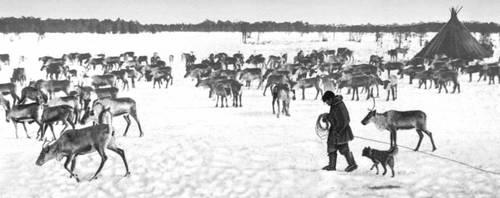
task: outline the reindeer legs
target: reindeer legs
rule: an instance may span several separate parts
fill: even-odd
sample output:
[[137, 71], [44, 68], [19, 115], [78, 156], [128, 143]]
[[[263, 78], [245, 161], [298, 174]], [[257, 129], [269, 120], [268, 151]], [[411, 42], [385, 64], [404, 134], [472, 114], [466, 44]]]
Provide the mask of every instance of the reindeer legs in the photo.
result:
[[135, 110], [129, 114], [133, 117], [137, 124], [140, 132], [140, 136], [138, 137], [142, 137], [143, 135], [143, 133], [141, 125], [138, 119], [138, 117], [135, 111]]
[[70, 174], [70, 178], [74, 176], [77, 182], [79, 182], [80, 181], [76, 174], [73, 173], [74, 163], [72, 163], [71, 168], [72, 169], [68, 168], [68, 166], [70, 163], [70, 162], [74, 161], [75, 157], [74, 155], [69, 155], [71, 156], [67, 156], [66, 159], [64, 166], [64, 167]]
[[23, 122], [23, 127], [25, 131], [27, 138], [30, 139], [31, 138], [28, 134], [26, 127], [26, 123], [24, 122]]
[[122, 159], [124, 163], [126, 170], [126, 174], [124, 175], [125, 177], [130, 175], [130, 171], [129, 170], [127, 161], [125, 155], [124, 150], [119, 148], [114, 145], [114, 143], [110, 143], [112, 144], [109, 144], [107, 148], [112, 151], [113, 151], [119, 155]]
[[436, 149], [436, 147], [433, 139], [432, 134], [430, 131], [422, 129], [422, 131], [428, 135], [431, 140], [432, 145], [433, 147], [433, 151], [437, 150]]
[[421, 144], [423, 138], [423, 134], [421, 129], [416, 129], [417, 133], [419, 137], [419, 140], [415, 149], [414, 150], [414, 151], [418, 151], [419, 148]]
[[94, 175], [90, 180], [97, 179], [97, 175], [99, 174], [102, 169], [104, 165], [107, 160], [107, 156], [104, 150], [104, 148], [98, 148], [100, 147], [96, 148], [97, 150], [97, 151], [101, 157], [101, 161], [100, 165], [98, 169]]
[[125, 115], [123, 116], [125, 120], [127, 123], [127, 125], [124, 133], [123, 136], [127, 136], [126, 135], [130, 126], [130, 122], [131, 123], [129, 115]]

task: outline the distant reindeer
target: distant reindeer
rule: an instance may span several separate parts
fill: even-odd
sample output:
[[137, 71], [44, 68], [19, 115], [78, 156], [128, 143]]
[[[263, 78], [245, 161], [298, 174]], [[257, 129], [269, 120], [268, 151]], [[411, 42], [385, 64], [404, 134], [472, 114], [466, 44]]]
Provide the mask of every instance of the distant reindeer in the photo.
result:
[[384, 87], [385, 90], [387, 90], [387, 97], [386, 101], [389, 101], [390, 94], [392, 93], [392, 100], [395, 100], [397, 97], [397, 76], [393, 75], [392, 74], [388, 80], [381, 81]]
[[82, 66], [84, 64], [88, 64], [91, 58], [92, 57], [90, 53], [81, 53], [83, 54], [78, 54], [77, 58], [78, 60], [79, 65]]
[[106, 88], [98, 88], [94, 89], [95, 94], [96, 94], [98, 99], [107, 98], [117, 98], [117, 95], [119, 91], [118, 88], [114, 87], [110, 87]]
[[288, 84], [290, 83], [290, 79], [286, 76], [281, 74], [271, 74], [271, 75], [267, 77], [267, 81], [265, 86], [264, 88], [263, 95], [264, 97], [267, 89], [268, 87], [269, 89], [272, 85], [279, 84]]
[[388, 77], [390, 77], [390, 72], [391, 70], [395, 70], [399, 71], [396, 73], [400, 74], [400, 78], [403, 78], [403, 74], [402, 69], [403, 71], [404, 64], [400, 62], [387, 62], [386, 64], [382, 65], [382, 72], [387, 69]]
[[400, 48], [402, 47], [399, 47], [392, 49], [387, 52], [390, 55], [391, 59], [392, 60], [393, 60], [397, 61], [398, 55], [398, 54], [402, 54], [404, 59], [405, 56], [406, 58], [406, 53], [407, 55], [409, 49], [408, 47]]
[[53, 128], [53, 124], [60, 121], [65, 125], [63, 129], [61, 130], [60, 135], [61, 135], [64, 130], [71, 125], [72, 129], [75, 129], [75, 121], [73, 117], [75, 113], [73, 107], [72, 107], [68, 105], [61, 105], [50, 107], [47, 105], [43, 105], [43, 111], [41, 121], [42, 124], [41, 129], [41, 136], [40, 134], [39, 138], [41, 141], [45, 136], [46, 131], [48, 127], [50, 127], [53, 137], [54, 141], [56, 139]]
[[250, 87], [251, 85], [251, 81], [258, 79], [259, 80], [259, 84], [257, 88], [258, 89], [261, 87], [263, 79], [263, 75], [262, 70], [261, 68], [248, 68], [241, 70], [237, 76], [239, 76], [239, 80], [241, 81], [245, 81], [246, 83], [246, 87]]
[[[91, 180], [96, 179], [108, 158], [106, 154], [105, 150], [108, 149], [120, 155], [124, 163], [126, 170], [125, 177], [130, 175], [129, 169], [125, 155], [124, 150], [116, 146], [113, 127], [112, 124], [112, 116], [109, 108], [104, 109], [104, 105], [101, 105], [102, 109], [99, 111], [98, 120], [99, 124], [92, 126], [74, 130], [66, 130], [54, 143], [47, 145], [42, 145], [42, 149], [36, 163], [39, 167], [49, 160], [56, 158], [58, 160], [60, 160], [66, 156], [66, 161], [64, 165], [65, 169], [70, 173], [70, 178], [74, 177], [78, 183], [80, 181], [79, 176], [73, 172], [76, 164], [76, 159], [78, 155], [83, 155], [97, 151], [101, 158], [101, 162], [99, 168], [91, 179]], [[71, 162], [71, 168], [67, 167]]]
[[49, 81], [42, 80], [38, 80], [35, 85], [35, 87], [49, 96], [49, 100], [53, 98], [56, 92], [62, 91], [63, 92], [67, 95], [69, 95], [70, 85], [71, 87], [71, 82], [68, 80], [47, 80]]
[[[290, 116], [289, 109], [291, 99], [295, 100], [295, 90], [291, 89], [289, 84], [287, 83], [278, 83], [271, 87], [272, 96], [273, 96], [272, 104], [273, 110], [273, 114], [277, 113], [276, 114], [278, 119], [280, 114], [282, 112], [287, 116]], [[277, 112], [275, 112], [275, 109], [274, 104], [277, 103]], [[282, 107], [283, 107], [282, 111], [280, 109], [280, 102], [282, 103]], [[290, 96], [290, 92], [292, 92], [294, 96], [290, 97]], [[291, 85], [294, 86], [293, 82]]]
[[[339, 84], [338, 88], [341, 89], [345, 87], [348, 87], [352, 89], [352, 96], [351, 100], [354, 100], [355, 94], [356, 96], [356, 100], [359, 100], [359, 93], [358, 88], [360, 88], [361, 87], [366, 89], [367, 90], [369, 90], [370, 83], [372, 79], [371, 78], [370, 76], [366, 75], [356, 75], [344, 80], [341, 80]], [[367, 92], [367, 99], [369, 99], [370, 92], [368, 91]]]
[[14, 68], [13, 73], [11, 78], [11, 82], [14, 83], [19, 82], [22, 86], [26, 81], [26, 76], [25, 69], [23, 68]]
[[431, 82], [430, 83], [429, 89], [432, 88], [432, 82], [434, 81], [433, 72], [432, 70], [425, 70], [427, 71], [423, 71], [415, 72], [415, 74], [414, 78], [419, 80], [419, 87], [417, 88], [421, 88], [422, 84], [426, 85], [425, 86], [424, 89], [427, 89], [427, 81]]
[[41, 122], [40, 122], [43, 111], [42, 106], [39, 102], [34, 103], [19, 105], [15, 105], [11, 108], [9, 108], [5, 106], [4, 107], [6, 111], [6, 121], [8, 122], [12, 121], [14, 125], [15, 129], [16, 138], [18, 138], [18, 131], [17, 124], [22, 122], [27, 138], [31, 138], [28, 134], [26, 127], [26, 122], [36, 122], [39, 126], [41, 130]]
[[[10, 58], [9, 54], [0, 54], [0, 62], [3, 64], [8, 65], [6, 66], [10, 65]], [[1, 66], [0, 69], [1, 71]]]
[[112, 113], [113, 117], [119, 116], [123, 116], [127, 124], [125, 131], [123, 135], [125, 137], [131, 124], [130, 115], [135, 120], [138, 126], [140, 134], [139, 136], [142, 137], [143, 133], [139, 119], [138, 121], [136, 102], [131, 98], [101, 98], [103, 99], [98, 99], [93, 102], [92, 110], [88, 109], [86, 111], [82, 118], [81, 123], [84, 124], [91, 120], [95, 122], [98, 120], [98, 117], [103, 109], [102, 106], [106, 108], [110, 108], [110, 112]]
[[499, 84], [500, 82], [500, 68], [498, 64], [499, 63], [494, 63], [496, 64], [489, 64], [487, 65], [486, 74], [487, 75], [489, 79], [488, 84], [495, 84], [494, 78], [497, 77]]
[[17, 101], [19, 100], [19, 96], [16, 94], [17, 90], [16, 88], [17, 88], [16, 84], [12, 83], [2, 83], [4, 84], [0, 84], [0, 94], [5, 95], [10, 94], [13, 99], [13, 104], [16, 104], [16, 100]]
[[231, 95], [231, 86], [228, 84], [218, 82], [220, 83], [215, 84], [214, 91], [216, 95], [216, 103], [215, 107], [218, 107], [219, 98], [220, 98], [221, 104], [221, 108], [225, 107], [224, 106], [224, 99], [226, 103], [226, 107], [228, 107], [227, 98], [227, 97]]
[[364, 126], [371, 122], [374, 123], [379, 130], [388, 130], [390, 133], [391, 147], [397, 146], [396, 137], [397, 130], [402, 129], [411, 129], [415, 128], [419, 136], [419, 140], [417, 145], [414, 151], [418, 151], [420, 145], [423, 138], [423, 133], [427, 134], [431, 141], [433, 147], [433, 151], [437, 150], [431, 133], [427, 128], [426, 115], [423, 111], [396, 111], [392, 110], [381, 113], [377, 113], [375, 109], [375, 100], [372, 96], [373, 102], [373, 107], [369, 111], [369, 112], [361, 122]]
[[263, 69], [266, 69], [266, 65], [265, 58], [262, 54], [257, 54], [259, 55], [253, 55], [249, 56], [249, 58], [245, 61], [247, 64], [251, 64], [255, 66], [255, 67], [259, 67]]
[[169, 55], [168, 57], [169, 65], [172, 66], [173, 66], [174, 59], [174, 55]]
[[56, 62], [54, 63], [50, 63], [41, 67], [40, 71], [46, 70], [46, 79], [49, 79], [53, 80], [55, 74], [55, 79], [58, 80], [60, 75], [64, 72], [64, 63], [60, 62]]
[[90, 84], [96, 88], [98, 88], [102, 86], [108, 86], [115, 87], [116, 83], [116, 76], [114, 75], [109, 74], [107, 75], [95, 75], [91, 77], [92, 79], [92, 83]]
[[479, 65], [479, 64], [477, 65], [473, 65], [467, 66], [463, 68], [462, 72], [465, 73], [469, 74], [469, 82], [473, 81], [472, 80], [472, 74], [475, 73], [479, 73], [479, 77], [477, 81], [479, 82], [483, 76], [485, 80], [486, 78], [486, 72], [483, 65]]
[[448, 92], [446, 83], [451, 82], [453, 83], [453, 89], [452, 93], [456, 93], [455, 92], [458, 88], [458, 93], [460, 93], [460, 85], [458, 81], [458, 73], [455, 71], [450, 71], [444, 70], [446, 71], [436, 71], [438, 72], [434, 73], [434, 77], [436, 80], [436, 86], [439, 86], [439, 92], [437, 93], [441, 93], [441, 88], [442, 90], [443, 86], [447, 94]]
[[301, 79], [297, 81], [297, 84], [292, 88], [295, 90], [302, 89], [302, 100], [306, 99], [305, 98], [305, 89], [314, 87], [316, 89], [317, 93], [315, 97], [315, 101], [317, 99], [319, 94], [323, 95], [323, 91], [321, 88], [321, 77], [319, 76], [315, 76], [317, 77], [311, 78]]

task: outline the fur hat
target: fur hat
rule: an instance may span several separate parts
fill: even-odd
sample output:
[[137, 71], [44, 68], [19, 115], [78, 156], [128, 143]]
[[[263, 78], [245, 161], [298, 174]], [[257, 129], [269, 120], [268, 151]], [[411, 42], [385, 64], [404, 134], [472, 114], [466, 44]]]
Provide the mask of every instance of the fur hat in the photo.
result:
[[323, 103], [324, 102], [329, 99], [332, 98], [334, 98], [336, 95], [331, 91], [327, 91], [323, 94], [322, 99]]

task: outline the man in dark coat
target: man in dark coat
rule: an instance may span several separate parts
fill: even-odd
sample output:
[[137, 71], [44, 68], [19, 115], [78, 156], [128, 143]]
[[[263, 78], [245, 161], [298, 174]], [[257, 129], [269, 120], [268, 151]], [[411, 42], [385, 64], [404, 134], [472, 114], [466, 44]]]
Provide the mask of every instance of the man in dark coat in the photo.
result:
[[345, 170], [346, 172], [350, 172], [358, 168], [357, 166], [352, 153], [349, 148], [348, 142], [354, 139], [353, 134], [351, 129], [349, 125], [350, 120], [348, 111], [345, 105], [342, 100], [342, 96], [336, 96], [332, 91], [326, 91], [322, 97], [322, 100], [330, 106], [330, 111], [328, 115], [328, 120], [331, 124], [329, 131], [327, 143], [327, 150], [329, 158], [329, 164], [322, 169], [330, 171], [336, 169], [337, 150], [341, 154], [345, 156], [348, 165]]

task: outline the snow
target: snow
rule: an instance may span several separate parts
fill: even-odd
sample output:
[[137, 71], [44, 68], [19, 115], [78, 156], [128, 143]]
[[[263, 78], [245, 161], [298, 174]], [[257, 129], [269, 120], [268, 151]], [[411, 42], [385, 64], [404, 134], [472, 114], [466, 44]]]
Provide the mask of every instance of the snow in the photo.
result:
[[[356, 138], [349, 144], [359, 168], [350, 174], [342, 171], [346, 166], [345, 159], [339, 154], [337, 168], [341, 171], [329, 172], [320, 169], [327, 164], [326, 144], [316, 136], [314, 129], [317, 114], [328, 112], [328, 107], [319, 100], [313, 100], [316, 91], [306, 89], [306, 100], [292, 101], [290, 108], [291, 117], [276, 118], [272, 113], [270, 96], [262, 97], [262, 90], [244, 88], [242, 108], [215, 108], [215, 101], [207, 98], [208, 90], [195, 88], [193, 80], [182, 78], [184, 70], [179, 53], [193, 51], [200, 60], [212, 52], [234, 53], [239, 50], [247, 56], [251, 53], [276, 54], [288, 51], [290, 60], [300, 48], [307, 52], [313, 49], [347, 47], [353, 49], [357, 60], [366, 61], [370, 54], [380, 54], [395, 46], [392, 37], [385, 35], [383, 48], [377, 48], [373, 34], [364, 35], [362, 43], [347, 42], [348, 33], [337, 33], [334, 41], [316, 42], [320, 37], [315, 33], [306, 34], [301, 37], [299, 33], [268, 33], [261, 35], [260, 41], [267, 41], [267, 45], [243, 45], [239, 33], [162, 33], [131, 35], [50, 34], [38, 42], [35, 34], [7, 35], [0, 35], [0, 53], [11, 53], [12, 65], [18, 65], [16, 58], [23, 54], [27, 59], [23, 66], [28, 68], [28, 78], [36, 79], [42, 76], [37, 58], [44, 55], [59, 56], [63, 53], [76, 52], [104, 53], [112, 56], [127, 51], [150, 55], [157, 50], [162, 58], [174, 53], [174, 85], [166, 89], [152, 89], [152, 83], [139, 82], [136, 89], [120, 92], [118, 96], [134, 98], [137, 102], [139, 117], [146, 136], [139, 138], [137, 125], [133, 121], [127, 137], [120, 136], [126, 125], [122, 118], [115, 118], [114, 124], [118, 132], [117, 144], [125, 150], [132, 176], [124, 178], [125, 169], [119, 156], [108, 151], [109, 158], [98, 180], [88, 181], [99, 165], [100, 158], [96, 153], [78, 157], [76, 172], [84, 181], [77, 184], [63, 168], [63, 162], [53, 160], [40, 167], [34, 165], [41, 148], [41, 142], [25, 138], [23, 128], [19, 127], [20, 139], [15, 139], [13, 124], [0, 121], [0, 197], [496, 197], [500, 192], [500, 176], [488, 174], [420, 153], [400, 148], [395, 163], [396, 177], [375, 175], [375, 171], [369, 171], [372, 161], [360, 155], [364, 146], [380, 149], [388, 149], [388, 145], [371, 142]], [[433, 134], [437, 149], [434, 154], [451, 158], [488, 170], [500, 172], [499, 144], [500, 140], [498, 117], [500, 110], [497, 99], [500, 95], [499, 85], [488, 85], [485, 81], [468, 83], [468, 76], [460, 76], [462, 94], [438, 94], [436, 90], [417, 89], [415, 84], [409, 86], [407, 78], [399, 80], [397, 101], [385, 102], [386, 93], [382, 92], [376, 103], [378, 112], [389, 110], [423, 110], [428, 115], [428, 128]], [[363, 126], [361, 122], [372, 102], [360, 96], [361, 101], [353, 101], [343, 92], [345, 102], [351, 115], [351, 126], [355, 135], [388, 142], [390, 133], [378, 131], [373, 125]], [[419, 140], [415, 130], [398, 131], [398, 144], [414, 148]], [[3, 66], [0, 75], [0, 83], [7, 82], [12, 68]], [[424, 136], [420, 150], [431, 153], [430, 140]], [[408, 56], [415, 54], [420, 48], [414, 38]], [[32, 125], [27, 128], [33, 135], [38, 128]], [[4, 114], [0, 112], [0, 120], [4, 120]]]

